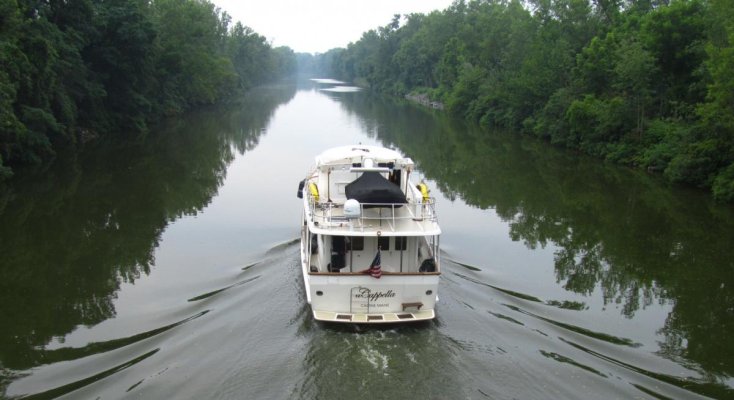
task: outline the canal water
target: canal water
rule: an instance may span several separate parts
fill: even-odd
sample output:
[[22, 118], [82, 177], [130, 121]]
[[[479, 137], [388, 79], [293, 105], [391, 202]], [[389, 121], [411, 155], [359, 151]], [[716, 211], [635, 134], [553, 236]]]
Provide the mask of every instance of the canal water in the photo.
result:
[[[666, 185], [656, 177], [565, 152], [538, 141], [507, 133], [482, 131], [415, 104], [382, 98], [353, 89], [309, 82], [260, 88], [235, 105], [200, 112], [168, 122], [146, 136], [125, 135], [124, 142], [107, 139], [87, 143], [81, 153], [59, 154], [51, 165], [17, 173], [16, 180], [0, 188], [0, 398], [54, 399], [647, 399], [734, 398], [734, 208], [713, 203], [705, 193]], [[318, 153], [329, 147], [356, 143], [390, 146], [413, 158], [437, 201], [443, 253], [437, 317], [433, 322], [379, 327], [315, 323], [305, 302], [298, 247], [301, 206], [295, 191]]]

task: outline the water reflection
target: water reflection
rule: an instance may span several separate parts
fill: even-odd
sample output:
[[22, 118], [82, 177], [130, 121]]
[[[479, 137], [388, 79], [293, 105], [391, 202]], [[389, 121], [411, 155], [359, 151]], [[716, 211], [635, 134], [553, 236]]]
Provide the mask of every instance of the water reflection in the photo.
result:
[[366, 131], [373, 132], [384, 144], [396, 146], [414, 158], [420, 170], [437, 184], [450, 199], [460, 198], [470, 205], [483, 209], [493, 209], [509, 225], [511, 240], [522, 241], [530, 249], [551, 245], [557, 248], [554, 258], [556, 279], [566, 290], [587, 296], [600, 292], [605, 305], [621, 305], [621, 312], [628, 318], [635, 318], [638, 311], [652, 304], [670, 304], [672, 310], [658, 333], [664, 338], [659, 350], [662, 355], [686, 365], [693, 361], [702, 367], [704, 376], [734, 376], [734, 343], [729, 334], [734, 327], [734, 236], [734, 214], [731, 207], [712, 204], [705, 194], [690, 190], [666, 187], [657, 178], [550, 148], [546, 143], [499, 132], [488, 134], [410, 104], [371, 100], [366, 96], [343, 95], [338, 98], [345, 109], [359, 115]]
[[[251, 102], [173, 122], [159, 133], [122, 147], [100, 142], [76, 157], [60, 157], [55, 165], [0, 194], [0, 396], [55, 396], [72, 389], [75, 397], [204, 398], [328, 398], [332, 397], [533, 398], [693, 397], [696, 393], [719, 398], [732, 397], [732, 340], [725, 337], [732, 323], [732, 209], [709, 204], [704, 195], [663, 187], [653, 178], [550, 149], [544, 144], [499, 133], [487, 135], [410, 104], [390, 102], [367, 93], [325, 92], [312, 85], [267, 89], [250, 97]], [[312, 156], [329, 144], [378, 141], [403, 149], [450, 199], [460, 199], [473, 207], [441, 200], [442, 226], [461, 229], [446, 233], [442, 243], [460, 242], [445, 258], [438, 319], [425, 325], [354, 330], [315, 324], [306, 303], [298, 264], [297, 203], [292, 190]], [[498, 263], [496, 247], [512, 247], [514, 252]], [[262, 255], [258, 247], [282, 242]], [[96, 326], [67, 334], [80, 324]], [[278, 216], [262, 212], [264, 201]], [[512, 269], [527, 263], [522, 275]], [[249, 251], [261, 258], [239, 256]]]
[[[54, 163], [43, 170], [19, 173], [13, 185], [0, 189], [0, 340], [0, 367], [12, 369], [24, 369], [48, 362], [43, 351], [36, 348], [70, 332], [78, 325], [93, 325], [115, 315], [114, 301], [121, 282], [131, 282], [148, 273], [154, 264], [154, 251], [166, 226], [181, 216], [196, 214], [212, 200], [225, 176], [227, 167], [237, 152], [241, 154], [254, 148], [277, 107], [295, 96], [296, 87], [282, 86], [253, 92], [247, 99], [222, 109], [203, 111], [179, 120], [171, 121], [144, 139], [119, 141], [109, 140], [91, 144], [77, 155], [60, 155]], [[5, 380], [9, 377], [0, 377], [0, 387]]]

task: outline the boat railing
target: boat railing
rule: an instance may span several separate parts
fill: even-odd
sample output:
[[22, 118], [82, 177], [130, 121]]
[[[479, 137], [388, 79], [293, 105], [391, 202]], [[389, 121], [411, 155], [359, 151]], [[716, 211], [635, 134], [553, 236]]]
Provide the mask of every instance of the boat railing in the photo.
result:
[[435, 198], [422, 198], [419, 202], [399, 203], [360, 203], [360, 212], [358, 217], [348, 218], [344, 213], [344, 204], [332, 202], [317, 202], [314, 196], [309, 195], [308, 200], [312, 221], [329, 226], [341, 226], [346, 223], [351, 223], [355, 227], [369, 227], [376, 223], [389, 222], [393, 229], [402, 221], [426, 222], [437, 223], [437, 216], [435, 210]]

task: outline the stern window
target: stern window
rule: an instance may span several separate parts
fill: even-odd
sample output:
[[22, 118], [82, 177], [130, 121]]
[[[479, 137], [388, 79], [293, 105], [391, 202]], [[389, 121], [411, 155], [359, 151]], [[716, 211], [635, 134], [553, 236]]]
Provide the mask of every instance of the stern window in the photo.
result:
[[381, 236], [379, 237], [378, 238], [378, 246], [380, 250], [382, 250], [389, 251], [390, 249], [389, 242], [390, 244], [390, 237], [387, 237]]
[[364, 250], [364, 237], [354, 236], [356, 237], [349, 237], [350, 245], [351, 245], [350, 250], [353, 251], [360, 251]]

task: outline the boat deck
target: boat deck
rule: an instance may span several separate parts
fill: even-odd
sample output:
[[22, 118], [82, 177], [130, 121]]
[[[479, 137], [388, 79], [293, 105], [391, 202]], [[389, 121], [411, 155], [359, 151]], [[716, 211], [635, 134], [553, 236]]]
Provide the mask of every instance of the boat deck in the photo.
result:
[[333, 203], [316, 203], [310, 200], [309, 204], [310, 208], [309, 223], [313, 225], [313, 229], [327, 231], [333, 234], [348, 235], [359, 235], [379, 232], [383, 235], [397, 234], [404, 235], [434, 235], [440, 233], [440, 229], [438, 225], [433, 202], [400, 204], [361, 204], [361, 212], [358, 218], [347, 218], [344, 213], [343, 204]]

